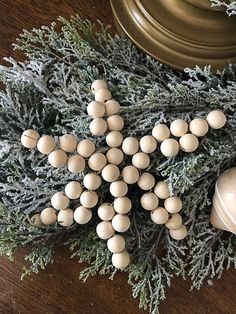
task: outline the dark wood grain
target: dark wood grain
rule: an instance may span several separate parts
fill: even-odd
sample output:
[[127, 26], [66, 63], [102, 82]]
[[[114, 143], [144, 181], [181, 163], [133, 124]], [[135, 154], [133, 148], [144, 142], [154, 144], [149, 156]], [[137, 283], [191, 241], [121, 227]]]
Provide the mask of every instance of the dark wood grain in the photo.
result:
[[[69, 252], [63, 247], [58, 247], [56, 252], [55, 263], [39, 274], [28, 277], [20, 281], [21, 270], [24, 263], [23, 258], [28, 249], [23, 249], [18, 252], [13, 263], [4, 258], [0, 258], [0, 313], [26, 313], [75, 314], [139, 314], [148, 312], [138, 309], [138, 300], [131, 298], [131, 288], [126, 282], [128, 277], [122, 272], [112, 281], [102, 275], [90, 279], [84, 284], [78, 280], [79, 273], [83, 266], [79, 264], [77, 260], [69, 258]], [[59, 15], [67, 18], [77, 13], [84, 17], [94, 20], [99, 19], [105, 23], [114, 24], [108, 0], [76, 0], [0, 0], [0, 57], [8, 56], [21, 57], [17, 52], [12, 52], [11, 44], [19, 34], [23, 28], [29, 29], [51, 23]], [[212, 285], [206, 285], [199, 291], [189, 291], [190, 283], [178, 278], [174, 280], [168, 292], [168, 299], [163, 302], [160, 308], [160, 314], [206, 313], [219, 314], [227, 313], [231, 314], [236, 313], [235, 286], [236, 282], [236, 272], [232, 269], [225, 272], [221, 280], [214, 280]]]

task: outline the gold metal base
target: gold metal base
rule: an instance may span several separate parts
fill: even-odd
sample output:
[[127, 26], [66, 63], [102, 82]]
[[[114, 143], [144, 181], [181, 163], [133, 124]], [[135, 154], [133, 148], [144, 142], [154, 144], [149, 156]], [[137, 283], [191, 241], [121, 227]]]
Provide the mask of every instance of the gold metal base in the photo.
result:
[[210, 0], [110, 0], [114, 16], [115, 22], [119, 30], [125, 32], [128, 36], [140, 49], [146, 53], [176, 69], [182, 69], [186, 67], [203, 66], [211, 64], [214, 70], [223, 68], [229, 63], [236, 63], [236, 16], [228, 17], [224, 11], [218, 8], [210, 8]]

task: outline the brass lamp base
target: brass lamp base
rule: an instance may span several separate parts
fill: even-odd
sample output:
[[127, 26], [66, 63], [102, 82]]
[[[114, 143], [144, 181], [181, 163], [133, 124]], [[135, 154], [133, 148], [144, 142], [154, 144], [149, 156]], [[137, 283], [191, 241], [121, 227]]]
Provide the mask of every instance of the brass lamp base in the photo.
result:
[[212, 65], [213, 70], [222, 69], [229, 63], [236, 63], [236, 16], [230, 17], [222, 10], [218, 8], [211, 8], [209, 0], [110, 0], [114, 16], [115, 22], [119, 31], [125, 32], [128, 36], [140, 49], [146, 53], [176, 69], [181, 69], [188, 67]]

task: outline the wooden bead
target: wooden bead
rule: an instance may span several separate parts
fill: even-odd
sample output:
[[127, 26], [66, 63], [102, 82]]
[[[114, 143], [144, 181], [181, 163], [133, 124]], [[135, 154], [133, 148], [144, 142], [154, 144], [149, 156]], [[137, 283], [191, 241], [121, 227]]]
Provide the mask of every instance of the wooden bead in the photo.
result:
[[173, 121], [170, 126], [170, 130], [172, 134], [173, 135], [177, 137], [180, 137], [187, 133], [188, 129], [188, 123], [185, 121], [181, 119], [177, 119]]
[[155, 179], [153, 175], [147, 172], [144, 172], [139, 178], [137, 183], [139, 187], [143, 190], [148, 190], [152, 189], [155, 184]]
[[169, 229], [176, 229], [180, 228], [180, 227], [182, 224], [182, 218], [178, 213], [176, 214], [170, 215], [170, 216], [166, 223], [165, 222], [165, 226]]
[[80, 197], [80, 201], [81, 205], [87, 208], [91, 208], [95, 207], [98, 202], [98, 196], [96, 192], [92, 191], [86, 191], [82, 192], [82, 193]]
[[95, 150], [95, 145], [92, 141], [88, 139], [83, 139], [85, 140], [82, 140], [78, 143], [77, 148], [77, 153], [83, 157], [86, 158], [90, 157], [94, 152]]
[[108, 250], [112, 253], [118, 253], [124, 250], [125, 248], [125, 240], [123, 236], [119, 235], [114, 235], [114, 236], [109, 239], [108, 238], [107, 244]]
[[89, 190], [97, 190], [101, 185], [101, 177], [95, 173], [89, 173], [85, 175], [83, 181], [84, 187]]
[[158, 198], [154, 193], [149, 192], [144, 194], [143, 194], [141, 198], [141, 204], [144, 209], [149, 210], [153, 210], [157, 207], [159, 203], [159, 199]]
[[127, 267], [129, 265], [130, 261], [130, 256], [124, 249], [122, 252], [118, 253], [112, 255], [112, 262], [113, 266], [119, 269], [123, 269]]
[[191, 132], [193, 134], [198, 137], [202, 137], [203, 136], [208, 132], [209, 128], [207, 121], [203, 119], [197, 118], [193, 120], [192, 120], [189, 125], [189, 129]]
[[143, 136], [140, 140], [140, 144], [139, 142], [140, 148], [142, 151], [143, 152], [149, 154], [153, 152], [157, 149], [157, 144], [156, 140], [153, 136], [149, 135], [145, 135], [147, 136]]
[[127, 197], [126, 196], [122, 197], [119, 197], [115, 199], [113, 204], [115, 212], [119, 214], [126, 214], [131, 210], [132, 206], [131, 200]]
[[120, 149], [116, 148], [112, 148], [108, 150], [106, 154], [107, 161], [112, 164], [119, 165], [121, 164], [124, 158], [124, 154], [123, 153]]
[[64, 151], [70, 153], [75, 151], [77, 146], [77, 140], [75, 136], [71, 134], [66, 134], [60, 137], [60, 148]]
[[189, 152], [187, 153], [194, 152], [198, 147], [199, 143], [198, 139], [195, 135], [191, 134], [186, 134], [182, 136], [179, 141], [180, 148], [185, 152]]
[[101, 220], [108, 221], [112, 220], [113, 216], [114, 218], [115, 212], [115, 211], [112, 205], [108, 203], [104, 203], [100, 205], [98, 209], [98, 215]]
[[103, 169], [101, 174], [103, 179], [108, 182], [113, 182], [117, 180], [120, 174], [120, 170], [119, 169], [116, 165], [112, 164], [107, 164], [109, 165], [106, 165]]
[[68, 170], [73, 173], [77, 173], [82, 172], [85, 168], [85, 162], [84, 158], [78, 155], [73, 155], [75, 156], [71, 156], [68, 160]]
[[79, 208], [78, 206], [74, 212], [74, 220], [79, 224], [85, 224], [89, 222], [91, 220], [92, 216], [92, 211], [89, 209], [83, 206], [79, 206]]
[[68, 208], [67, 208], [63, 210], [60, 210], [57, 217], [57, 219], [58, 223], [62, 226], [67, 227], [71, 226], [73, 224], [74, 220], [74, 213], [72, 209]]
[[226, 117], [224, 113], [220, 110], [213, 110], [208, 114], [206, 119], [209, 125], [212, 129], [219, 129], [223, 127], [225, 125], [226, 121]]
[[164, 202], [164, 206], [167, 211], [172, 214], [178, 213], [182, 208], [182, 202], [180, 198], [176, 196], [171, 197], [167, 198]]
[[60, 168], [64, 166], [65, 165], [67, 161], [67, 157], [66, 153], [62, 150], [58, 149], [51, 152], [48, 156], [48, 161], [51, 165], [52, 166], [56, 168]]
[[98, 89], [103, 88], [107, 88], [107, 85], [105, 81], [103, 80], [96, 80], [92, 83], [91, 87], [91, 91], [95, 94], [98, 90]]
[[60, 191], [61, 192], [56, 192], [51, 198], [51, 203], [53, 207], [57, 210], [62, 210], [68, 207], [69, 203], [69, 199], [64, 192]]
[[116, 114], [120, 111], [120, 104], [116, 101], [112, 99], [113, 100], [110, 100], [106, 101], [105, 106], [105, 112], [107, 116], [110, 116]]
[[47, 154], [47, 155], [52, 152], [55, 148], [56, 147], [56, 143], [53, 137], [48, 135], [44, 135], [38, 140], [37, 144], [37, 148], [39, 152], [43, 154]]
[[113, 148], [121, 146], [121, 145], [123, 141], [123, 135], [118, 131], [112, 131], [108, 133], [106, 137], [106, 142], [108, 146]]
[[103, 221], [99, 223], [96, 228], [96, 232], [99, 238], [106, 240], [110, 238], [114, 235], [115, 231], [112, 226], [111, 222], [109, 221]]
[[38, 227], [42, 225], [43, 224], [41, 220], [40, 215], [41, 214], [37, 213], [33, 215], [32, 215], [30, 219], [33, 225]]
[[165, 140], [161, 143], [160, 150], [163, 155], [167, 157], [173, 157], [177, 155], [179, 151], [179, 143], [174, 139], [170, 138]]
[[152, 130], [152, 136], [159, 142], [161, 142], [170, 137], [170, 131], [168, 127], [164, 124], [159, 124], [155, 126]]
[[90, 168], [91, 169], [95, 171], [99, 171], [103, 169], [107, 162], [106, 158], [104, 154], [99, 152], [95, 152], [97, 153], [92, 154], [88, 161], [88, 165]]
[[110, 186], [110, 192], [112, 196], [117, 197], [122, 197], [126, 195], [128, 191], [128, 187], [126, 183], [123, 181], [114, 181], [116, 182], [112, 182]]
[[133, 155], [138, 152], [139, 148], [139, 144], [138, 140], [134, 137], [129, 137], [125, 138], [122, 144], [122, 148], [123, 152], [127, 155]]
[[118, 115], [112, 115], [107, 118], [107, 124], [108, 130], [113, 131], [121, 131], [123, 129], [124, 125], [124, 121], [122, 117]]
[[23, 132], [21, 136], [21, 142], [24, 147], [31, 149], [31, 148], [35, 148], [40, 137], [39, 133], [35, 130], [31, 129], [28, 129]]
[[139, 152], [134, 155], [133, 154], [132, 161], [133, 166], [134, 166], [139, 169], [144, 169], [148, 167], [150, 163], [150, 159], [148, 155], [147, 154], [142, 152]]
[[187, 235], [187, 228], [183, 225], [182, 225], [177, 229], [170, 229], [169, 232], [171, 237], [176, 240], [180, 240], [184, 239]]
[[161, 207], [158, 207], [151, 212], [151, 217], [152, 221], [156, 224], [165, 224], [167, 221], [169, 217], [169, 215], [165, 208]]
[[112, 99], [112, 96], [110, 92], [107, 88], [99, 88], [95, 93], [95, 100], [100, 102], [105, 103], [107, 101]]
[[103, 103], [97, 101], [93, 101], [89, 103], [87, 107], [87, 111], [88, 115], [92, 117], [93, 118], [100, 118], [104, 116], [105, 114], [105, 107]]
[[82, 188], [80, 183], [76, 181], [72, 181], [68, 183], [65, 187], [65, 192], [66, 196], [70, 199], [78, 199], [80, 196], [82, 192]]
[[90, 124], [90, 131], [93, 135], [98, 136], [103, 136], [107, 130], [107, 124], [105, 120], [101, 118], [95, 118]]
[[133, 166], [127, 166], [123, 168], [122, 173], [123, 180], [128, 184], [133, 184], [138, 181], [139, 177], [139, 172], [137, 168]]
[[55, 209], [51, 207], [46, 207], [48, 208], [43, 209], [40, 214], [40, 218], [42, 222], [44, 225], [48, 225], [55, 224], [57, 220], [57, 217]]
[[155, 185], [154, 189], [154, 193], [158, 196], [157, 197], [161, 199], [165, 199], [169, 197], [170, 195], [170, 191], [168, 185], [165, 181], [160, 181]]
[[117, 214], [113, 217], [112, 221], [112, 225], [115, 231], [122, 233], [127, 231], [130, 227], [130, 220], [128, 216], [127, 215]]

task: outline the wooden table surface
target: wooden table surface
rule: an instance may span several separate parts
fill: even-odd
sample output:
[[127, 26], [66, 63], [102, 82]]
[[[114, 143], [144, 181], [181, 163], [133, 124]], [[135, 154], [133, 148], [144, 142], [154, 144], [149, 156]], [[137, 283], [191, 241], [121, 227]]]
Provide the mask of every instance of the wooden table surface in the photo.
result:
[[[140, 314], [149, 312], [138, 309], [138, 300], [132, 299], [130, 286], [126, 282], [126, 275], [122, 272], [112, 281], [105, 277], [99, 276], [90, 279], [84, 284], [78, 280], [79, 272], [82, 267], [75, 259], [71, 260], [67, 249], [63, 247], [58, 247], [56, 252], [55, 263], [39, 274], [30, 276], [21, 281], [20, 276], [22, 267], [24, 263], [23, 258], [26, 249], [19, 250], [13, 263], [4, 258], [0, 258], [0, 314], [17, 313], [30, 313], [85, 314]], [[0, 57], [8, 56], [19, 57], [18, 52], [12, 52], [11, 44], [23, 28], [29, 29], [51, 23], [59, 15], [66, 17], [79, 13], [81, 16], [95, 20], [99, 19], [103, 22], [113, 24], [111, 9], [108, 0], [97, 1], [92, 0], [0, 0]], [[235, 294], [236, 274], [235, 270], [227, 270], [221, 280], [214, 280], [211, 285], [207, 284], [199, 291], [189, 291], [190, 283], [176, 278], [168, 292], [168, 299], [162, 302], [160, 309], [160, 314], [208, 313], [217, 314], [230, 313], [236, 313], [236, 299]]]

